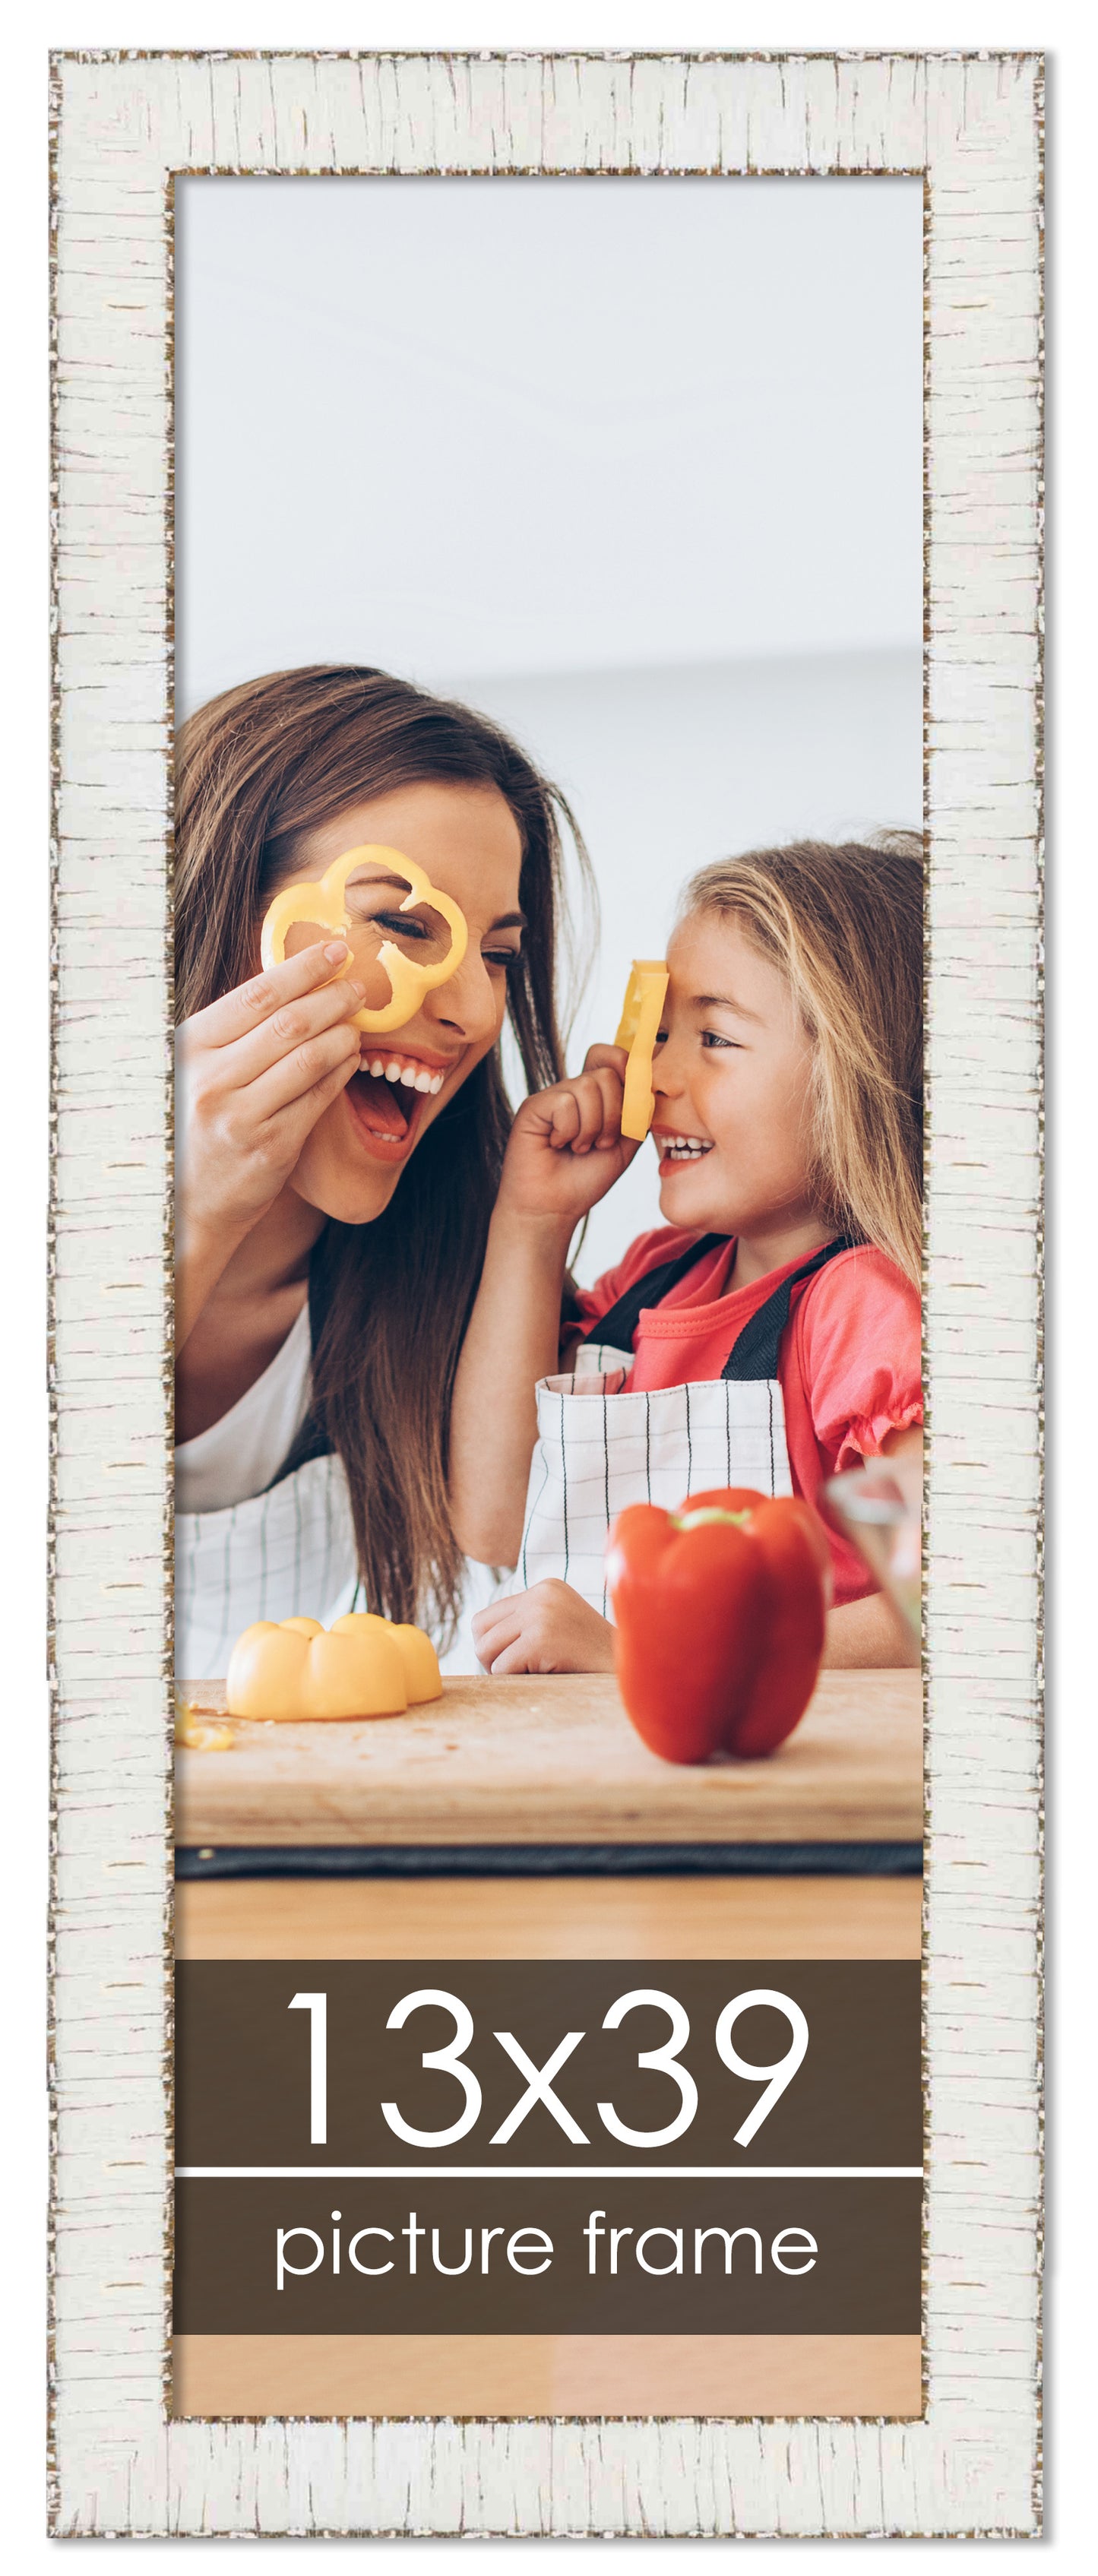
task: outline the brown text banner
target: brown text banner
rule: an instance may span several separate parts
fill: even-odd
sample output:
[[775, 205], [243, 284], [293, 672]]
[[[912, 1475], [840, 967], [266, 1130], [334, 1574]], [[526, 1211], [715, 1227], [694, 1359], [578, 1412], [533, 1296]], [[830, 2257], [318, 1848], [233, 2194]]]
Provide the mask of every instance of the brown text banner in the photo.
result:
[[521, 2180], [381, 2182], [185, 2181], [177, 2186], [175, 2328], [176, 2334], [591, 2334], [918, 2334], [920, 2323], [920, 2184], [909, 2179], [722, 2182], [637, 2176], [614, 2182]]
[[904, 2335], [920, 2331], [922, 2123], [918, 1962], [759, 1960], [421, 1960], [185, 1962], [178, 1968], [176, 2333], [208, 2335]]
[[609, 2164], [650, 2168], [655, 2158], [693, 2167], [921, 2166], [922, 2156], [920, 1970], [917, 1961], [666, 1960], [191, 1961], [177, 1967], [176, 2154], [178, 2167], [434, 2170], [439, 2165], [576, 2169]]

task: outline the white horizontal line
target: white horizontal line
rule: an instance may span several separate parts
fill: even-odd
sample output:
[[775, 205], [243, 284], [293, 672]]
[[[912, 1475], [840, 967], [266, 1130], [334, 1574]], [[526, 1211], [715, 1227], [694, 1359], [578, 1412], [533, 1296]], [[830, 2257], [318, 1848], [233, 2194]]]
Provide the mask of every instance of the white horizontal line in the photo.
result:
[[176, 2179], [376, 2180], [489, 2179], [590, 2179], [609, 2180], [647, 2178], [739, 2180], [772, 2179], [922, 2179], [923, 2166], [888, 2166], [790, 2165], [786, 2166], [600, 2165], [439, 2165], [428, 2166], [230, 2165], [196, 2165], [176, 2167]]

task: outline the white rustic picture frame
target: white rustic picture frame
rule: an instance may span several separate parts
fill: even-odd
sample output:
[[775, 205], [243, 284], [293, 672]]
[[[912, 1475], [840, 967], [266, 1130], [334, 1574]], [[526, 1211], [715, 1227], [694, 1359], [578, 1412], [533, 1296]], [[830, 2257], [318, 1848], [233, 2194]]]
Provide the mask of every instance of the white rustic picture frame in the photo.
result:
[[[1040, 991], [1042, 62], [1036, 54], [639, 57], [68, 53], [53, 58], [55, 688], [53, 1366], [54, 2024], [53, 2527], [61, 2535], [1033, 2535], [1040, 2526]], [[930, 1424], [926, 1554], [928, 2180], [923, 2421], [170, 2421], [172, 187], [177, 173], [920, 174], [925, 182], [925, 820], [929, 834], [928, 1151], [925, 1341]]]

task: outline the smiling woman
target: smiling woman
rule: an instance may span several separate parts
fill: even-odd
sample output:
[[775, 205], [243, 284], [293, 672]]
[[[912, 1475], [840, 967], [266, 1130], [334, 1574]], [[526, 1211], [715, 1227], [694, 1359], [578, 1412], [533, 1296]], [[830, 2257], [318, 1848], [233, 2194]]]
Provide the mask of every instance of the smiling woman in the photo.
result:
[[[553, 996], [561, 854], [557, 815], [572, 816], [522, 753], [490, 722], [378, 672], [340, 665], [280, 673], [228, 692], [188, 720], [179, 747], [176, 880], [178, 1037], [176, 1286], [177, 1670], [193, 1679], [222, 1674], [235, 1633], [258, 1618], [335, 1617], [356, 1598], [398, 1619], [425, 1618], [444, 1633], [458, 1607], [463, 1561], [449, 1521], [445, 1480], [450, 1400], [459, 1344], [476, 1286], [509, 1123], [497, 1045], [508, 1017], [532, 1087], [562, 1070]], [[384, 949], [419, 965], [454, 958], [450, 972], [404, 979], [413, 1006], [396, 1031], [375, 1029], [393, 985]], [[274, 898], [294, 886], [281, 955], [261, 964], [261, 926]], [[363, 853], [345, 883], [339, 932], [320, 884], [341, 855]], [[309, 885], [317, 886], [318, 921], [309, 921]]]

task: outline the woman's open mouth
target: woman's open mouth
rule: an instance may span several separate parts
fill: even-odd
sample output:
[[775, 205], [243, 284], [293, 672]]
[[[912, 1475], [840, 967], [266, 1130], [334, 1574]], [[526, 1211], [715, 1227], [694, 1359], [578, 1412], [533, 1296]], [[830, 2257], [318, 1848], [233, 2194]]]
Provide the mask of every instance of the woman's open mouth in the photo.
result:
[[364, 1142], [371, 1154], [385, 1161], [398, 1161], [409, 1151], [417, 1133], [427, 1101], [441, 1090], [448, 1068], [402, 1051], [381, 1052], [376, 1050], [362, 1056], [360, 1068], [347, 1085], [345, 1095]]

